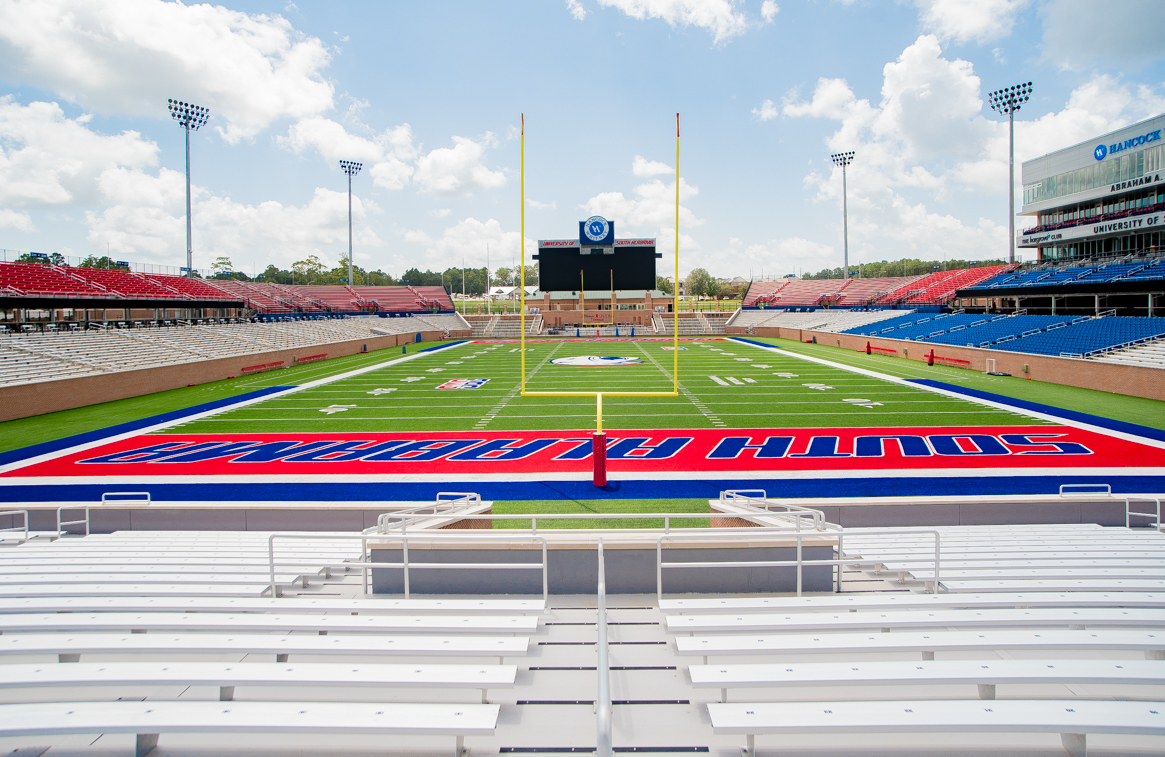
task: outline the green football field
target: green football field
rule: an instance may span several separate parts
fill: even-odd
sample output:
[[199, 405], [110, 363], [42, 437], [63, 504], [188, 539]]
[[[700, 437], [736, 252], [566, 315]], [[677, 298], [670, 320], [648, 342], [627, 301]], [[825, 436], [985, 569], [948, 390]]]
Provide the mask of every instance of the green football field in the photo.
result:
[[[800, 359], [795, 356], [742, 343], [711, 339], [681, 343], [679, 370], [681, 389], [679, 397], [604, 397], [604, 427], [614, 429], [848, 427], [1039, 424], [1030, 417]], [[595, 400], [575, 397], [524, 397], [519, 394], [520, 348], [516, 343], [463, 343], [369, 371], [168, 429], [194, 433], [245, 433], [379, 431], [497, 431], [590, 428], [595, 423]], [[537, 391], [670, 391], [674, 353], [670, 341], [624, 340], [533, 342], [527, 348], [527, 389]], [[555, 360], [586, 355], [635, 358], [634, 365], [583, 367], [556, 365]], [[485, 381], [477, 388], [440, 388], [456, 379]]]

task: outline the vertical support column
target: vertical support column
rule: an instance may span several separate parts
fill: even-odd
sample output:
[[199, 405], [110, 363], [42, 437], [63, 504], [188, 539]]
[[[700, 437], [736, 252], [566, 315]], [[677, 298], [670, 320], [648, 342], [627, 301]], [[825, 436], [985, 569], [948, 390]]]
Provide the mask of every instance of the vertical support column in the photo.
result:
[[1099, 299], [1099, 293], [1094, 296], [1094, 300], [1095, 316], [1099, 316], [1100, 312]]

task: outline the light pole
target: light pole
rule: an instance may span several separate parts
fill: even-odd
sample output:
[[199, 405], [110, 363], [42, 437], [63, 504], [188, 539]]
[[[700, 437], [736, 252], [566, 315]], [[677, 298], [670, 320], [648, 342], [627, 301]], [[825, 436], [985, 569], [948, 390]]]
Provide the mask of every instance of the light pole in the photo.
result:
[[192, 254], [191, 190], [190, 167], [190, 132], [198, 130], [207, 120], [210, 112], [207, 108], [168, 98], [168, 109], [173, 118], [183, 127], [185, 132], [186, 176], [186, 201], [187, 277], [193, 277]]
[[998, 113], [1009, 115], [1009, 243], [1008, 264], [1014, 263], [1015, 234], [1014, 227], [1014, 113], [1020, 109], [1023, 103], [1028, 101], [1032, 92], [1032, 81], [990, 92], [989, 95], [990, 107]]
[[352, 228], [352, 177], [360, 172], [362, 167], [362, 163], [344, 160], [339, 161], [341, 169], [347, 174], [348, 178], [349, 251], [348, 262], [349, 273], [348, 280], [348, 286], [353, 287], [353, 268], [352, 259], [353, 253]]
[[831, 159], [834, 164], [841, 167], [843, 171], [843, 279], [849, 279], [848, 256], [848, 209], [846, 168], [853, 160], [855, 153], [852, 151], [832, 154]]

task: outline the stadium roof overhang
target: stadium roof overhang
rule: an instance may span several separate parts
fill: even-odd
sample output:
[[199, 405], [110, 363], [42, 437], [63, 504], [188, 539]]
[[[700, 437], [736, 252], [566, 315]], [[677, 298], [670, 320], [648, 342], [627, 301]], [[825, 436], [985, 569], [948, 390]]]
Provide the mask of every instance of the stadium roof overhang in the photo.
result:
[[4, 295], [0, 297], [0, 309], [34, 308], [53, 309], [65, 308], [76, 309], [116, 309], [129, 308], [133, 309], [178, 308], [242, 308], [247, 307], [242, 300], [230, 299], [197, 300], [189, 299], [134, 299], [99, 297], [74, 297], [62, 296], [58, 297], [39, 295], [20, 296]]

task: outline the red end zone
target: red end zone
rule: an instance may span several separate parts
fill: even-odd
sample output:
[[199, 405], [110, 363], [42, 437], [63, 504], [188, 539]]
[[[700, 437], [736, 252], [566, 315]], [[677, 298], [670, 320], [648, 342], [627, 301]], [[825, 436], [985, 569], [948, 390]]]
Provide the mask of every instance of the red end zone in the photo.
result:
[[[1165, 450], [1070, 426], [1031, 426], [819, 429], [782, 429], [609, 431], [608, 470], [629, 473], [995, 469], [1145, 468], [1165, 466]], [[345, 434], [165, 434], [137, 436], [3, 473], [3, 478], [208, 475], [497, 474], [581, 473], [591, 471], [591, 432], [520, 431], [504, 432], [349, 433]]]

